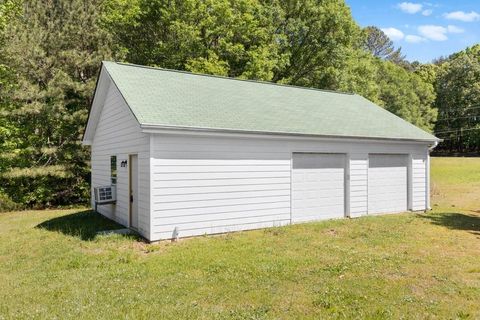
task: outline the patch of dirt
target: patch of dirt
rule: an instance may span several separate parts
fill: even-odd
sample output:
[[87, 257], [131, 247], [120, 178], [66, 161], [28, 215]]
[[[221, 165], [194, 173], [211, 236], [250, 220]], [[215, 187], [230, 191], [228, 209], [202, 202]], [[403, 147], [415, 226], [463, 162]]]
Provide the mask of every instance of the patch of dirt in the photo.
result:
[[325, 233], [331, 236], [336, 236], [338, 235], [338, 231], [334, 229], [330, 229], [325, 232]]

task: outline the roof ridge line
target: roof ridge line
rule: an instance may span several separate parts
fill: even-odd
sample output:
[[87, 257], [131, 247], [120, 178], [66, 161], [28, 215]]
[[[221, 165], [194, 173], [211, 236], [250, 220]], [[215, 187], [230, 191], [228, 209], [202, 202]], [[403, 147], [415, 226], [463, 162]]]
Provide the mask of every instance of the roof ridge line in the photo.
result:
[[230, 80], [247, 82], [263, 84], [268, 85], [273, 85], [283, 87], [301, 89], [317, 91], [329, 93], [348, 95], [356, 96], [356, 94], [351, 92], [345, 92], [326, 89], [322, 89], [311, 87], [304, 87], [296, 85], [285, 84], [277, 83], [269, 81], [262, 80], [244, 79], [230, 77], [226, 76], [214, 75], [199, 73], [195, 73], [187, 71], [158, 67], [148, 66], [130, 63], [113, 61], [102, 61], [105, 62], [109, 62], [125, 66], [142, 68], [155, 70], [159, 71], [163, 71], [179, 73], [190, 75], [199, 76], [222, 79]]

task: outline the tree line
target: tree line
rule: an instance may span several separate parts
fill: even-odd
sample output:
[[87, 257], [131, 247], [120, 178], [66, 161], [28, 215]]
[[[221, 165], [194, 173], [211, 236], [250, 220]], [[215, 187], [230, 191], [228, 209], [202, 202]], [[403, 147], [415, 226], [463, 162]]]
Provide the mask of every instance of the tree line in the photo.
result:
[[86, 203], [89, 198], [89, 150], [80, 144], [101, 60], [113, 60], [145, 65], [249, 79], [253, 79], [325, 89], [354, 92], [367, 98], [408, 121], [445, 139], [439, 148], [451, 152], [478, 152], [480, 146], [480, 84], [480, 44], [429, 64], [406, 61], [400, 47], [396, 48], [384, 33], [376, 27], [361, 28], [353, 19], [349, 7], [342, 0], [40, 0], [0, 0], [0, 210], [28, 207], [40, 207]]

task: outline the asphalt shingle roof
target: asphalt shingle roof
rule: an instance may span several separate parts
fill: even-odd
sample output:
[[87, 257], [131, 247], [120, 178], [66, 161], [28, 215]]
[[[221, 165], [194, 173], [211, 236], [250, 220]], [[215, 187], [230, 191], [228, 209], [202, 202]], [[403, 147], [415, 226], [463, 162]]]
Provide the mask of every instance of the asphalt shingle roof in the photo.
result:
[[383, 138], [433, 141], [437, 138], [358, 95], [282, 85], [265, 82], [251, 81], [204, 75], [112, 62], [104, 62], [104, 66], [126, 101], [140, 124], [179, 127], [273, 133], [352, 137]]

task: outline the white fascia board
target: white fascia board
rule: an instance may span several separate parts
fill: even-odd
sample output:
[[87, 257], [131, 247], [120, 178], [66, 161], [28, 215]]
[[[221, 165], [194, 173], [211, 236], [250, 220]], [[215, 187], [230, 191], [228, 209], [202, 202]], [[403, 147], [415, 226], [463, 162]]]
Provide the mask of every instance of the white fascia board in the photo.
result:
[[102, 63], [100, 72], [97, 81], [91, 106], [90, 108], [86, 126], [83, 137], [82, 142], [83, 145], [92, 145], [96, 129], [103, 107], [109, 88], [111, 81], [110, 76], [105, 68]]
[[147, 133], [169, 134], [176, 135], [186, 135], [209, 136], [229, 137], [250, 138], [277, 139], [288, 139], [311, 140], [336, 141], [359, 142], [367, 140], [372, 142], [387, 143], [395, 143], [402, 144], [409, 143], [436, 146], [440, 140], [426, 140], [404, 139], [385, 138], [365, 137], [343, 136], [317, 135], [299, 134], [291, 133], [291, 134], [271, 132], [252, 131], [224, 129], [207, 128], [185, 127], [169, 126], [145, 124], [141, 124], [142, 132]]

